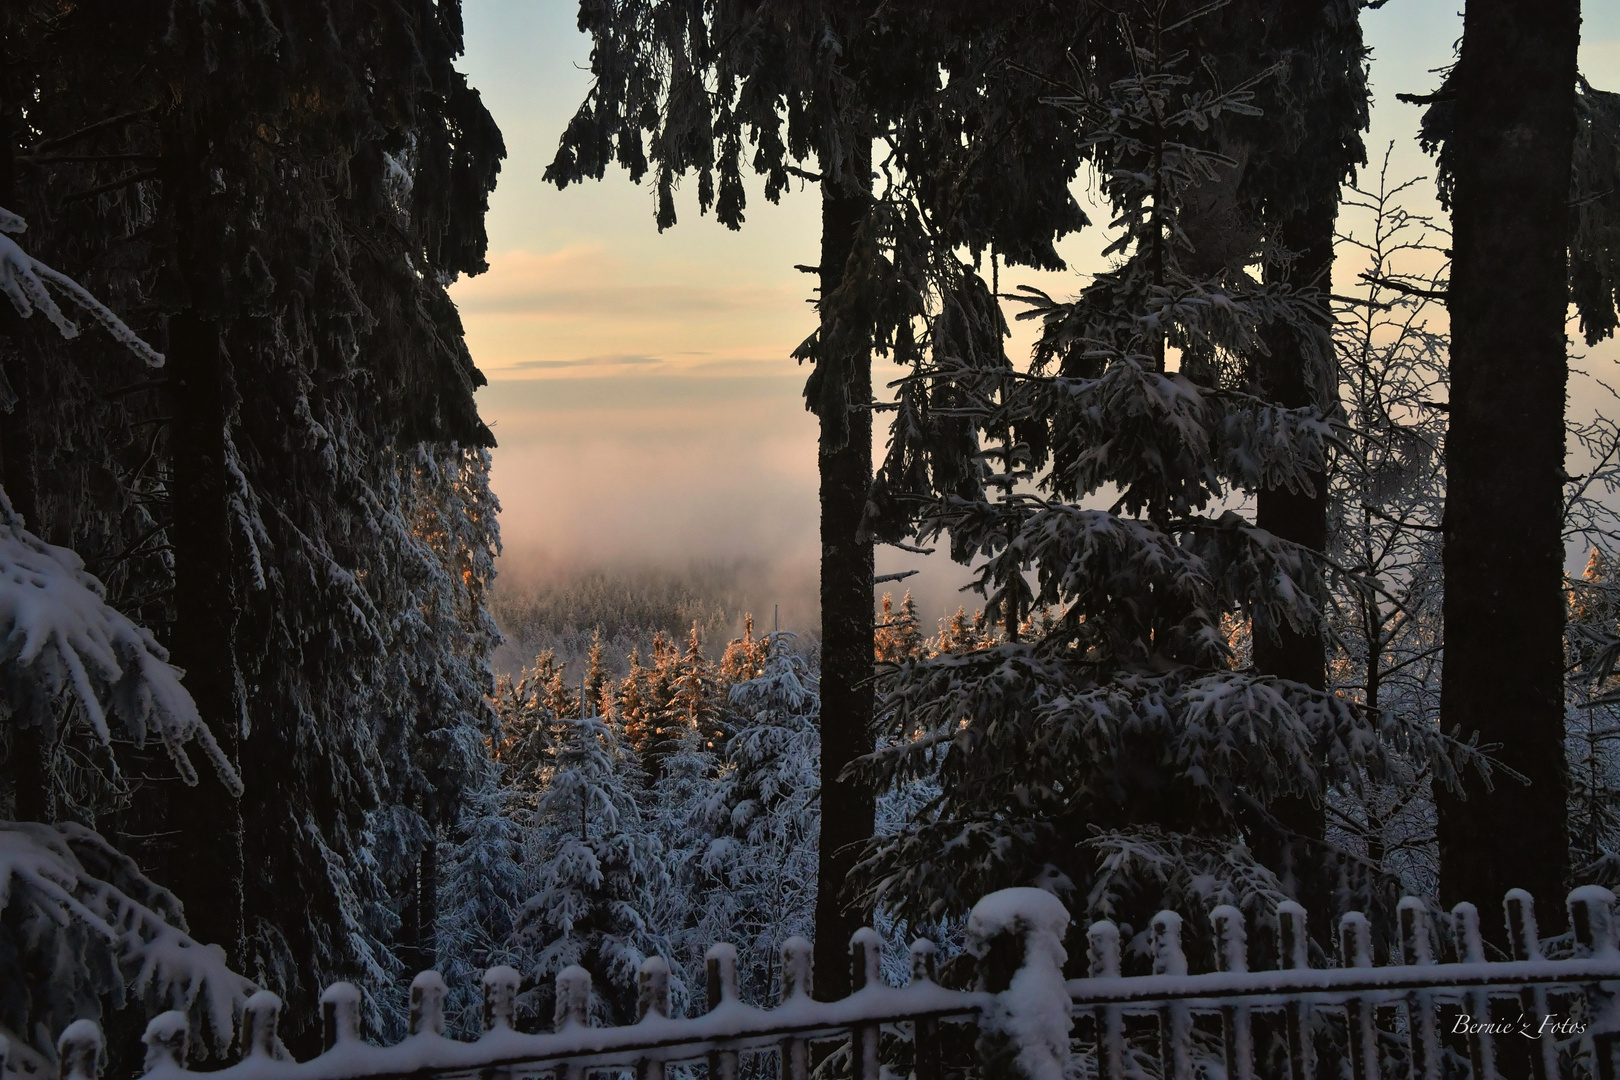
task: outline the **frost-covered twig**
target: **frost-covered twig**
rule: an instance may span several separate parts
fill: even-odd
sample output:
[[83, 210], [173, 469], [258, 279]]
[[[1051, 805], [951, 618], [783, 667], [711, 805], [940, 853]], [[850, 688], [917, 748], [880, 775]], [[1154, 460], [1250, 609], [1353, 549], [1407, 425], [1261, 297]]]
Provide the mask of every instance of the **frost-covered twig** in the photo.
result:
[[79, 331], [77, 325], [64, 314], [45, 285], [50, 284], [103, 325], [115, 339], [154, 367], [161, 366], [165, 359], [78, 282], [31, 256], [5, 233], [20, 234], [26, 230], [26, 221], [12, 212], [0, 206], [0, 288], [20, 316], [27, 319], [37, 310], [43, 313], [65, 338], [75, 338]]

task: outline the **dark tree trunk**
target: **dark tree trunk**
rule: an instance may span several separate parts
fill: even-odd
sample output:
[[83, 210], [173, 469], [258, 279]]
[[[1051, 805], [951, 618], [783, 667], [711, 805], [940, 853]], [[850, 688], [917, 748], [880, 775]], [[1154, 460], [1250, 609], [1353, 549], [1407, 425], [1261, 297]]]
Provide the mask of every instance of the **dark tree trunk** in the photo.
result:
[[1544, 927], [1558, 927], [1568, 875], [1563, 707], [1563, 549], [1561, 530], [1566, 375], [1567, 233], [1579, 19], [1578, 0], [1468, 0], [1458, 69], [1454, 121], [1453, 263], [1449, 297], [1452, 334], [1444, 557], [1445, 591], [1441, 725], [1498, 746], [1493, 755], [1530, 779], [1529, 786], [1498, 776], [1493, 792], [1469, 777], [1465, 799], [1437, 789], [1442, 904], [1476, 902], [1489, 935], [1501, 944], [1502, 893], [1515, 886], [1532, 891]]
[[[174, 562], [174, 615], [169, 642], [172, 661], [185, 670], [185, 684], [228, 761], [239, 763], [243, 701], [239, 700], [235, 637], [238, 607], [232, 570], [226, 431], [230, 416], [230, 383], [221, 316], [228, 308], [221, 254], [225, 247], [217, 196], [211, 199], [204, 123], [182, 111], [174, 117], [165, 139], [165, 189], [174, 202], [178, 265], [191, 305], [169, 318], [167, 361], [173, 407], [170, 433], [173, 521], [170, 533]], [[196, 786], [171, 785], [168, 828], [175, 838], [162, 880], [184, 903], [191, 934], [203, 942], [220, 944], [234, 962], [244, 955], [244, 840], [242, 806], [198, 753], [191, 754], [199, 778]]]
[[[871, 351], [862, 334], [829, 333], [833, 316], [831, 298], [843, 279], [860, 224], [869, 208], [865, 173], [855, 191], [830, 179], [823, 183], [823, 227], [821, 253], [822, 349], [848, 348], [851, 355], [819, 358], [825, 378], [847, 372], [847, 417], [821, 415], [819, 441], [821, 572], [821, 819], [814, 949], [814, 992], [819, 999], [832, 1000], [849, 993], [847, 950], [850, 935], [866, 921], [843, 893], [857, 854], [852, 846], [872, 838], [874, 827], [873, 793], [838, 777], [852, 760], [872, 750], [874, 652], [873, 545], [858, 536], [871, 482], [871, 412], [861, 407], [871, 400]], [[858, 166], [869, 173], [869, 156], [857, 154]]]
[[437, 920], [437, 892], [439, 885], [439, 866], [437, 846], [436, 829], [430, 827], [430, 832], [420, 858], [418, 881], [418, 952], [422, 969], [436, 968], [437, 964], [436, 924]]
[[[1255, 855], [1278, 875], [1291, 894], [1307, 908], [1312, 933], [1331, 944], [1334, 923], [1333, 888], [1319, 846], [1325, 834], [1325, 803], [1319, 797], [1291, 797], [1278, 800], [1269, 810], [1288, 835], [1254, 835]], [[1322, 295], [1319, 330], [1326, 334], [1331, 316], [1327, 308], [1339, 188], [1337, 176], [1326, 176], [1307, 196], [1307, 204], [1282, 222], [1282, 243], [1298, 256], [1278, 278], [1298, 288], [1316, 288]], [[1317, 553], [1326, 548], [1328, 500], [1325, 474], [1312, 472], [1310, 493], [1268, 488], [1257, 492], [1256, 522], [1259, 527]], [[1325, 644], [1318, 627], [1299, 632], [1283, 624], [1274, 635], [1256, 630], [1252, 637], [1253, 660], [1257, 671], [1322, 690], [1326, 685]], [[1261, 377], [1268, 398], [1281, 405], [1295, 409], [1321, 403], [1325, 387], [1313, 389], [1306, 373], [1313, 362], [1304, 335], [1289, 327], [1267, 334], [1270, 356], [1261, 359]]]
[[[174, 398], [173, 445], [175, 617], [170, 637], [171, 660], [185, 671], [185, 685], [228, 760], [239, 760], [241, 703], [238, 699], [234, 641], [236, 617], [231, 560], [225, 432], [228, 420], [225, 362], [218, 324], [188, 309], [170, 318], [167, 361]], [[169, 807], [175, 843], [163, 882], [183, 901], [191, 934], [205, 943], [219, 943], [233, 960], [242, 955], [244, 886], [242, 806], [199, 752], [191, 755], [199, 779], [196, 786], [173, 785]]]

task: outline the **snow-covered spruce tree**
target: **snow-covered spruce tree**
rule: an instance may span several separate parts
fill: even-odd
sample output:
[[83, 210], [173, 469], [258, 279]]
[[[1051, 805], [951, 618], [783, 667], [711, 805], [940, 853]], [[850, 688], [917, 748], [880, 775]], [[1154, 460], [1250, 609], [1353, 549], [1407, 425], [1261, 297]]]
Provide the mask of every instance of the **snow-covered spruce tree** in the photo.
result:
[[[1241, 612], [1257, 635], [1317, 625], [1326, 598], [1306, 552], [1261, 530], [1236, 510], [1235, 494], [1264, 487], [1303, 490], [1324, 467], [1334, 430], [1316, 408], [1286, 409], [1246, 392], [1249, 358], [1264, 352], [1267, 328], [1285, 324], [1315, 348], [1314, 365], [1332, 364], [1326, 335], [1309, 333], [1316, 301], [1287, 284], [1255, 282], [1244, 268], [1265, 257], [1260, 249], [1210, 266], [1193, 248], [1203, 201], [1189, 197], [1234, 164], [1209, 148], [1209, 130], [1229, 113], [1250, 111], [1250, 86], [1267, 72], [1221, 86], [1184, 50], [1193, 23], [1162, 24], [1149, 4], [1113, 24], [1132, 71], [1111, 83], [1088, 78], [1084, 62], [1046, 107], [1064, 109], [1090, 148], [1103, 192], [1115, 212], [1114, 266], [1066, 304], [1029, 294], [1044, 330], [1029, 372], [1017, 372], [1000, 348], [1000, 314], [982, 281], [969, 273], [943, 295], [932, 328], [932, 355], [904, 385], [884, 478], [891, 493], [925, 478], [936, 495], [915, 531], [920, 541], [946, 535], [959, 562], [981, 559], [976, 584], [1008, 638], [998, 645], [903, 665], [882, 700], [890, 743], [866, 765], [875, 781], [890, 785], [921, 774], [936, 777], [941, 792], [911, 825], [869, 848], [862, 875], [881, 903], [920, 923], [959, 914], [993, 888], [1034, 883], [1059, 891], [1075, 911], [1111, 915], [1141, 928], [1161, 906], [1185, 911], [1195, 932], [1209, 904], [1233, 901], [1257, 916], [1298, 885], [1288, 866], [1258, 866], [1249, 844], [1283, 828], [1270, 811], [1277, 801], [1382, 778], [1399, 754], [1413, 753], [1449, 784], [1471, 756], [1415, 717], [1369, 717], [1338, 696], [1233, 667], [1221, 618]], [[970, 426], [951, 445], [912, 422], [943, 404]], [[1021, 617], [1038, 603], [1062, 609], [1055, 627], [1026, 640]], [[1332, 867], [1340, 853], [1319, 842], [1315, 850]]]
[[[9, 769], [9, 815], [34, 821], [0, 821], [0, 1037], [8, 1041], [15, 1070], [43, 1072], [54, 1059], [54, 1034], [74, 1020], [139, 1006], [149, 1016], [173, 1007], [187, 1012], [205, 1050], [223, 1054], [233, 1041], [234, 1021], [253, 985], [229, 969], [221, 952], [191, 939], [179, 901], [93, 831], [75, 823], [50, 824], [56, 787], [50, 763], [32, 754], [41, 746], [87, 746], [103, 751], [111, 779], [118, 776], [111, 750], [113, 724], [137, 748], [154, 736], [186, 784], [199, 782], [185, 751], [194, 740], [221, 782], [239, 793], [240, 783], [156, 639], [106, 602], [106, 591], [74, 552], [47, 544], [28, 530], [0, 485], [0, 743]], [[22, 234], [27, 222], [0, 206], [0, 289], [20, 320], [39, 312], [67, 339], [80, 332], [57, 304], [53, 289], [105, 325], [115, 340], [155, 367], [164, 359], [75, 281], [29, 255], [5, 233]]]
[[468, 1038], [482, 1032], [480, 976], [489, 967], [518, 959], [510, 944], [520, 903], [525, 898], [522, 865], [523, 838], [518, 821], [524, 814], [513, 805], [515, 793], [504, 785], [501, 766], [487, 761], [462, 806], [461, 815], [441, 846], [435, 968], [444, 976], [450, 992], [446, 1013], [452, 1030]]
[[521, 960], [527, 1010], [540, 1017], [552, 1016], [555, 974], [573, 963], [592, 972], [596, 1007], [612, 1022], [625, 1023], [635, 1019], [636, 971], [649, 950], [649, 921], [640, 902], [654, 893], [665, 871], [659, 837], [647, 826], [620, 763], [623, 752], [600, 717], [585, 714], [560, 726], [551, 773], [537, 798], [533, 815], [523, 822], [525, 894], [510, 941]]
[[[392, 975], [400, 911], [430, 877], [433, 826], [446, 822], [480, 725], [487, 724], [483, 622], [476, 611], [494, 532], [479, 450], [491, 441], [472, 404], [477, 381], [445, 283], [482, 267], [482, 210], [502, 152], [497, 131], [452, 61], [460, 49], [459, 5], [351, 10], [320, 4], [279, 11], [183, 3], [158, 8], [93, 0], [65, 11], [40, 3], [7, 8], [7, 101], [30, 103], [7, 134], [7, 150], [44, 154], [37, 167], [14, 175], [22, 207], [44, 224], [37, 250], [150, 321], [170, 362], [164, 377], [140, 379], [95, 362], [54, 383], [28, 364], [14, 383], [26, 394], [6, 426], [5, 475], [58, 478], [24, 512], [46, 538], [74, 548], [187, 669], [200, 713], [247, 784], [241, 803], [206, 777], [196, 791], [155, 785], [118, 815], [116, 841], [189, 904], [201, 935], [223, 942], [243, 967], [286, 998], [289, 1039], [309, 1038], [319, 987], [337, 976], [374, 982]], [[433, 549], [440, 542], [475, 544], [473, 552]]]
[[733, 683], [728, 690], [733, 731], [707, 799], [700, 809], [705, 842], [694, 861], [694, 877], [705, 884], [697, 896], [694, 944], [723, 939], [738, 946], [740, 975], [746, 991], [754, 1001], [772, 1001], [780, 979], [780, 944], [791, 935], [809, 936], [813, 928], [816, 888], [818, 824], [819, 701], [817, 681], [802, 656], [792, 649], [793, 635], [777, 632], [760, 639], [763, 669], [756, 677]]
[[654, 782], [662, 775], [663, 759], [669, 754], [677, 730], [672, 704], [680, 659], [680, 655], [673, 641], [661, 631], [654, 634], [650, 667], [645, 667], [633, 656], [630, 671], [621, 687], [620, 712], [629, 748], [638, 755], [648, 782]]
[[874, 654], [879, 664], [896, 664], [905, 660], [919, 658], [923, 649], [923, 639], [912, 594], [908, 589], [903, 598], [900, 613], [895, 613], [891, 594], [883, 593], [880, 605], [880, 616], [874, 640]]

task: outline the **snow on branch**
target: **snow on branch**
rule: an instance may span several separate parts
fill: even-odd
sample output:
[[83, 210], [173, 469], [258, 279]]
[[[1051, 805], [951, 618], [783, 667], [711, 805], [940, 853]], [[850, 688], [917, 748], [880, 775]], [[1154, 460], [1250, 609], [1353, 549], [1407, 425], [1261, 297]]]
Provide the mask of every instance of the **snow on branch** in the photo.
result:
[[69, 691], [81, 706], [97, 738], [105, 745], [112, 741], [107, 717], [112, 716], [139, 747], [155, 731], [185, 781], [192, 785], [198, 780], [183, 745], [195, 739], [227, 787], [239, 795], [242, 783], [199, 715], [195, 702], [180, 683], [181, 672], [168, 663], [168, 654], [150, 633], [108, 605], [101, 582], [85, 570], [82, 560], [71, 550], [46, 543], [26, 530], [0, 488], [0, 690], [8, 706], [0, 717], [24, 723], [48, 722], [47, 703]]
[[[184, 932], [179, 901], [141, 874], [135, 864], [92, 831], [68, 822], [54, 826], [27, 822], [0, 822], [0, 910], [13, 910], [47, 940], [38, 955], [55, 959], [49, 981], [71, 1009], [76, 991], [112, 992], [115, 1004], [131, 993], [152, 1014], [172, 1009], [187, 1014], [198, 1031], [205, 1026], [215, 1051], [222, 1055], [230, 1049], [235, 1023], [254, 985], [228, 967], [222, 950], [197, 942]], [[6, 990], [0, 985], [0, 1004], [5, 1004]]]
[[164, 356], [145, 342], [115, 314], [75, 280], [29, 255], [5, 233], [20, 234], [26, 230], [26, 220], [0, 206], [0, 288], [20, 316], [27, 319], [37, 310], [43, 313], [66, 339], [78, 336], [78, 326], [64, 314], [47, 288], [47, 284], [53, 286], [104, 326], [116, 340], [145, 360], [149, 366], [156, 367], [164, 364]]

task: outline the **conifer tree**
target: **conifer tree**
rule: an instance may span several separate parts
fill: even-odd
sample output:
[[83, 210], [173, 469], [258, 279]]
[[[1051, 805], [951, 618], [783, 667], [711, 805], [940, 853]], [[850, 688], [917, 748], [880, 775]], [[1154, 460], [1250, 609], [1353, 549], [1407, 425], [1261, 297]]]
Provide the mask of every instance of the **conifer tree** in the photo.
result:
[[[1029, 372], [1018, 372], [999, 349], [979, 350], [956, 328], [974, 315], [982, 286], [964, 278], [961, 311], [935, 323], [932, 356], [905, 385], [901, 419], [945, 398], [975, 429], [963, 449], [924, 445], [897, 421], [885, 474], [939, 476], [918, 540], [947, 536], [958, 560], [981, 559], [976, 584], [1006, 640], [905, 665], [882, 703], [891, 741], [872, 761], [875, 775], [894, 784], [920, 774], [937, 778], [942, 790], [916, 822], [870, 846], [862, 878], [903, 917], [921, 923], [964, 911], [976, 896], [1002, 886], [1039, 883], [1072, 895], [1074, 905], [1139, 923], [1165, 905], [1201, 910], [1212, 882], [1230, 900], [1256, 909], [1299, 888], [1297, 881], [1257, 863], [1244, 838], [1291, 831], [1274, 812], [1279, 801], [1338, 787], [1354, 790], [1408, 745], [1446, 782], [1471, 756], [1413, 717], [1375, 727], [1340, 698], [1308, 685], [1233, 667], [1221, 616], [1241, 612], [1260, 634], [1312, 626], [1321, 618], [1324, 591], [1308, 551], [1258, 528], [1224, 503], [1230, 493], [1270, 487], [1304, 491], [1323, 469], [1332, 428], [1317, 407], [1285, 408], [1245, 390], [1242, 365], [1276, 326], [1325, 347], [1308, 329], [1320, 301], [1292, 285], [1249, 276], [1261, 252], [1211, 263], [1193, 239], [1209, 233], [1202, 196], [1234, 163], [1211, 142], [1221, 118], [1249, 112], [1265, 68], [1228, 80], [1190, 58], [1200, 25], [1150, 5], [1121, 14], [1099, 46], [1136, 59], [1129, 75], [1080, 59], [1064, 93], [1052, 95], [1089, 147], [1114, 215], [1116, 264], [1067, 304], [1029, 294], [1044, 330]], [[1023, 640], [1022, 614], [1039, 605], [1058, 605], [1064, 614], [1039, 638]], [[957, 452], [992, 464], [976, 478]], [[1106, 489], [1113, 504], [1095, 509], [1088, 500]]]
[[447, 833], [438, 897], [439, 922], [433, 968], [443, 975], [451, 992], [447, 1009], [453, 1030], [475, 1037], [482, 1029], [482, 1000], [478, 988], [483, 971], [518, 958], [510, 946], [519, 906], [525, 898], [522, 868], [523, 838], [514, 814], [511, 789], [503, 787], [500, 767], [491, 762], [480, 774], [464, 805], [461, 817]]
[[754, 618], [751, 613], [745, 613], [743, 635], [729, 643], [720, 663], [718, 678], [722, 684], [729, 686], [758, 677], [762, 672], [765, 659], [769, 651], [769, 642], [754, 637]]
[[647, 954], [649, 923], [638, 903], [663, 875], [663, 853], [657, 835], [645, 826], [632, 791], [617, 763], [619, 750], [599, 716], [583, 715], [562, 725], [554, 769], [539, 797], [525, 836], [524, 856], [527, 896], [520, 905], [511, 942], [523, 955], [522, 971], [541, 1015], [551, 1015], [553, 976], [565, 967], [576, 963], [592, 973], [597, 999], [617, 1024], [634, 1019], [636, 971]]
[[[1550, 919], [1568, 883], [1564, 695], [1563, 500], [1567, 363], [1564, 325], [1570, 295], [1568, 254], [1580, 14], [1578, 0], [1539, 4], [1514, 0], [1468, 0], [1459, 60], [1450, 80], [1452, 103], [1448, 150], [1453, 261], [1448, 296], [1452, 336], [1445, 531], [1445, 639], [1441, 725], [1489, 745], [1530, 783], [1470, 784], [1459, 792], [1436, 789], [1443, 906], [1467, 899], [1479, 903], [1488, 936], [1500, 939], [1502, 912], [1490, 901], [1512, 887], [1529, 889]], [[1496, 842], [1507, 833], [1516, 837], [1510, 848]]]
[[812, 932], [817, 870], [818, 825], [814, 793], [818, 783], [817, 684], [804, 659], [791, 650], [792, 634], [776, 633], [763, 637], [763, 668], [752, 678], [732, 684], [728, 693], [737, 729], [727, 745], [722, 767], [704, 812], [710, 838], [700, 859], [703, 873], [724, 888], [708, 895], [725, 901], [706, 905], [698, 933], [723, 936], [739, 946], [740, 970], [746, 986], [762, 1001], [775, 992], [781, 941]]
[[918, 627], [914, 600], [908, 589], [903, 599], [900, 613], [894, 612], [892, 596], [886, 592], [882, 597], [879, 623], [875, 641], [875, 656], [880, 663], [895, 664], [920, 657], [922, 649], [922, 638]]
[[[388, 980], [404, 891], [416, 896], [420, 942], [430, 933], [431, 836], [448, 820], [493, 719], [485, 702], [493, 627], [480, 610], [495, 539], [483, 428], [471, 398], [478, 377], [444, 286], [458, 274], [482, 269], [484, 204], [502, 153], [498, 132], [452, 62], [461, 48], [458, 4], [420, 8], [147, 6], [91, 1], [64, 11], [43, 4], [7, 7], [6, 100], [32, 102], [5, 134], [5, 163], [37, 147], [51, 159], [23, 176], [4, 170], [29, 214], [40, 209], [39, 247], [141, 312], [173, 363], [168, 376], [132, 378], [93, 343], [56, 377], [37, 365], [19, 373], [28, 395], [23, 423], [6, 423], [6, 473], [59, 480], [29, 511], [41, 530], [105, 569], [110, 598], [138, 614], [198, 677], [196, 700], [228, 758], [233, 739], [246, 791], [240, 804], [218, 785], [184, 790], [154, 783], [116, 817], [116, 840], [184, 901], [198, 930], [287, 1000], [288, 1037], [298, 1043], [320, 987], [336, 977]], [[125, 763], [138, 775], [148, 763], [136, 752]]]
[[724, 738], [719, 716], [720, 692], [713, 666], [704, 654], [698, 624], [694, 622], [689, 633], [685, 652], [678, 662], [673, 683], [669, 714], [679, 733], [675, 738], [682, 738], [690, 730], [712, 751], [717, 751]]

